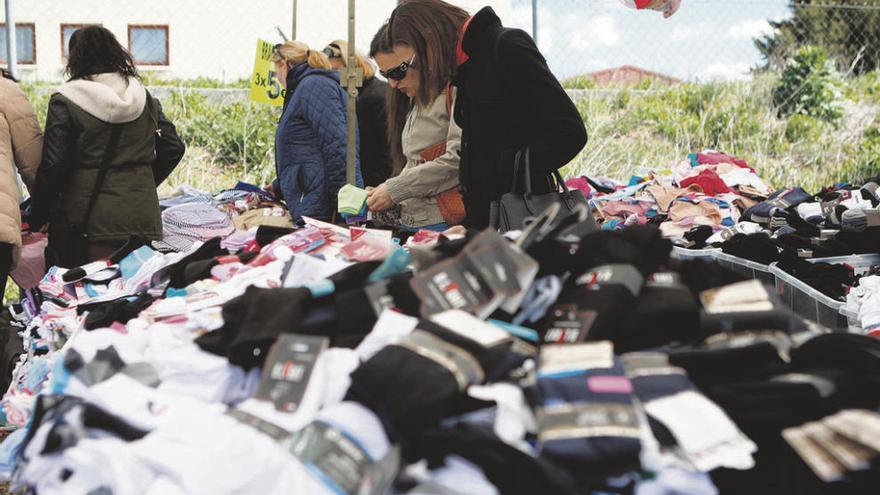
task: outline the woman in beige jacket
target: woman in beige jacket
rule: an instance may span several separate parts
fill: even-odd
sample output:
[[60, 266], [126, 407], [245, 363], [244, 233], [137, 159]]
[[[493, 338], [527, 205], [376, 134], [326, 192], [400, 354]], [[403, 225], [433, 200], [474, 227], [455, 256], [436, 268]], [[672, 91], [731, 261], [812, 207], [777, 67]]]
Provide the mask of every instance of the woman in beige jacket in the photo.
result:
[[33, 186], [36, 172], [41, 160], [43, 139], [35, 113], [23, 91], [6, 71], [0, 71], [0, 294], [4, 293], [8, 274], [18, 261], [22, 244], [19, 202], [21, 197], [16, 176], [16, 168], [30, 191]]
[[375, 60], [391, 89], [388, 100], [388, 107], [390, 151], [393, 169], [400, 173], [374, 189], [368, 189], [368, 206], [371, 212], [381, 212], [400, 205], [400, 226], [411, 230], [425, 229], [442, 231], [461, 222], [465, 211], [458, 190], [461, 131], [452, 118], [454, 95], [450, 83], [453, 71], [447, 67], [426, 67], [414, 59], [414, 52], [411, 48], [391, 49], [385, 42], [384, 27], [374, 38], [370, 54]]

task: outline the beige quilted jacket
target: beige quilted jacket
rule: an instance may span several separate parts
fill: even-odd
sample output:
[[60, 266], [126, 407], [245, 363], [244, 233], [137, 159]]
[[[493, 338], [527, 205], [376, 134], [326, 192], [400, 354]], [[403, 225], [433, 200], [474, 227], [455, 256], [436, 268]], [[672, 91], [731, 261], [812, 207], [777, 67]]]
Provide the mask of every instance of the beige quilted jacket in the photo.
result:
[[16, 167], [29, 190], [33, 186], [41, 158], [43, 141], [42, 134], [33, 109], [22, 90], [15, 82], [0, 76], [0, 242], [14, 244], [13, 262], [17, 263], [22, 242], [20, 233], [21, 225], [19, 206], [20, 194], [15, 172]]

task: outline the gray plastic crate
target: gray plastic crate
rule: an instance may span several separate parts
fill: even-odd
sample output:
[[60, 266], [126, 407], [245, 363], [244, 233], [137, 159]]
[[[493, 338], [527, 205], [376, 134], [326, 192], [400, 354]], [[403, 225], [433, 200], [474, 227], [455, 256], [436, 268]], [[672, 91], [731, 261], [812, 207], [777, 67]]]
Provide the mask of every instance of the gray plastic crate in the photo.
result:
[[753, 279], [757, 279], [766, 284], [774, 285], [775, 281], [775, 277], [770, 271], [770, 267], [766, 265], [725, 253], [719, 250], [714, 255], [715, 261], [724, 267], [734, 272]]
[[690, 249], [678, 246], [673, 246], [671, 256], [680, 260], [691, 260], [700, 259], [708, 261], [714, 260], [714, 254], [721, 251], [717, 248], [699, 249]]
[[847, 319], [848, 330], [853, 333], [862, 333], [862, 328], [858, 313], [849, 310], [845, 302], [840, 309], [840, 314]]
[[849, 323], [846, 315], [841, 313], [841, 308], [846, 304], [841, 301], [837, 301], [827, 296], [779, 268], [774, 262], [770, 267], [770, 272], [775, 278], [775, 284], [780, 300], [799, 315], [835, 331], [848, 331]]

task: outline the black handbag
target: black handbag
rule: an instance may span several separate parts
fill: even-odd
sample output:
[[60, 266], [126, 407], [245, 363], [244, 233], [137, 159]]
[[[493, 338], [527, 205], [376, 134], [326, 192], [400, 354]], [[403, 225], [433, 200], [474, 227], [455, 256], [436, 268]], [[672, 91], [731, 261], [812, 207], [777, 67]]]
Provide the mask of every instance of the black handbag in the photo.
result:
[[[517, 152], [514, 161], [513, 183], [509, 193], [504, 194], [499, 200], [493, 201], [490, 207], [490, 226], [502, 233], [513, 230], [522, 230], [528, 221], [538, 216], [554, 203], [559, 203], [562, 209], [572, 212], [578, 204], [588, 204], [583, 192], [579, 190], [570, 191], [558, 171], [554, 170], [547, 179], [555, 183], [555, 191], [547, 193], [537, 194], [532, 193], [530, 161], [530, 149], [526, 147], [524, 151]], [[521, 193], [517, 191], [517, 187], [520, 182], [520, 173], [523, 168], [525, 176], [525, 190]]]
[[46, 267], [56, 265], [61, 267], [70, 268], [82, 265], [89, 261], [89, 247], [88, 224], [113, 158], [117, 150], [122, 129], [122, 125], [114, 124], [111, 130], [111, 134], [104, 152], [95, 184], [82, 220], [76, 223], [54, 223], [50, 224], [48, 233], [49, 243], [46, 250]]

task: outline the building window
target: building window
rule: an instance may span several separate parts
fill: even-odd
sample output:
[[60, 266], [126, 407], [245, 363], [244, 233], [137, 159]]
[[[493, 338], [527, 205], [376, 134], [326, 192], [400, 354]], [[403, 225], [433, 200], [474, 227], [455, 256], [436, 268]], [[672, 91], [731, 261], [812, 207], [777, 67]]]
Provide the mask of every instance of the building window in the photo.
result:
[[163, 26], [149, 25], [129, 25], [128, 30], [129, 46], [129, 50], [136, 64], [141, 65], [169, 65], [169, 33], [167, 24]]
[[[16, 29], [16, 44], [17, 62], [23, 64], [36, 64], [35, 24], [31, 23], [17, 23], [15, 27]], [[6, 24], [0, 24], [0, 63], [7, 63]]]

